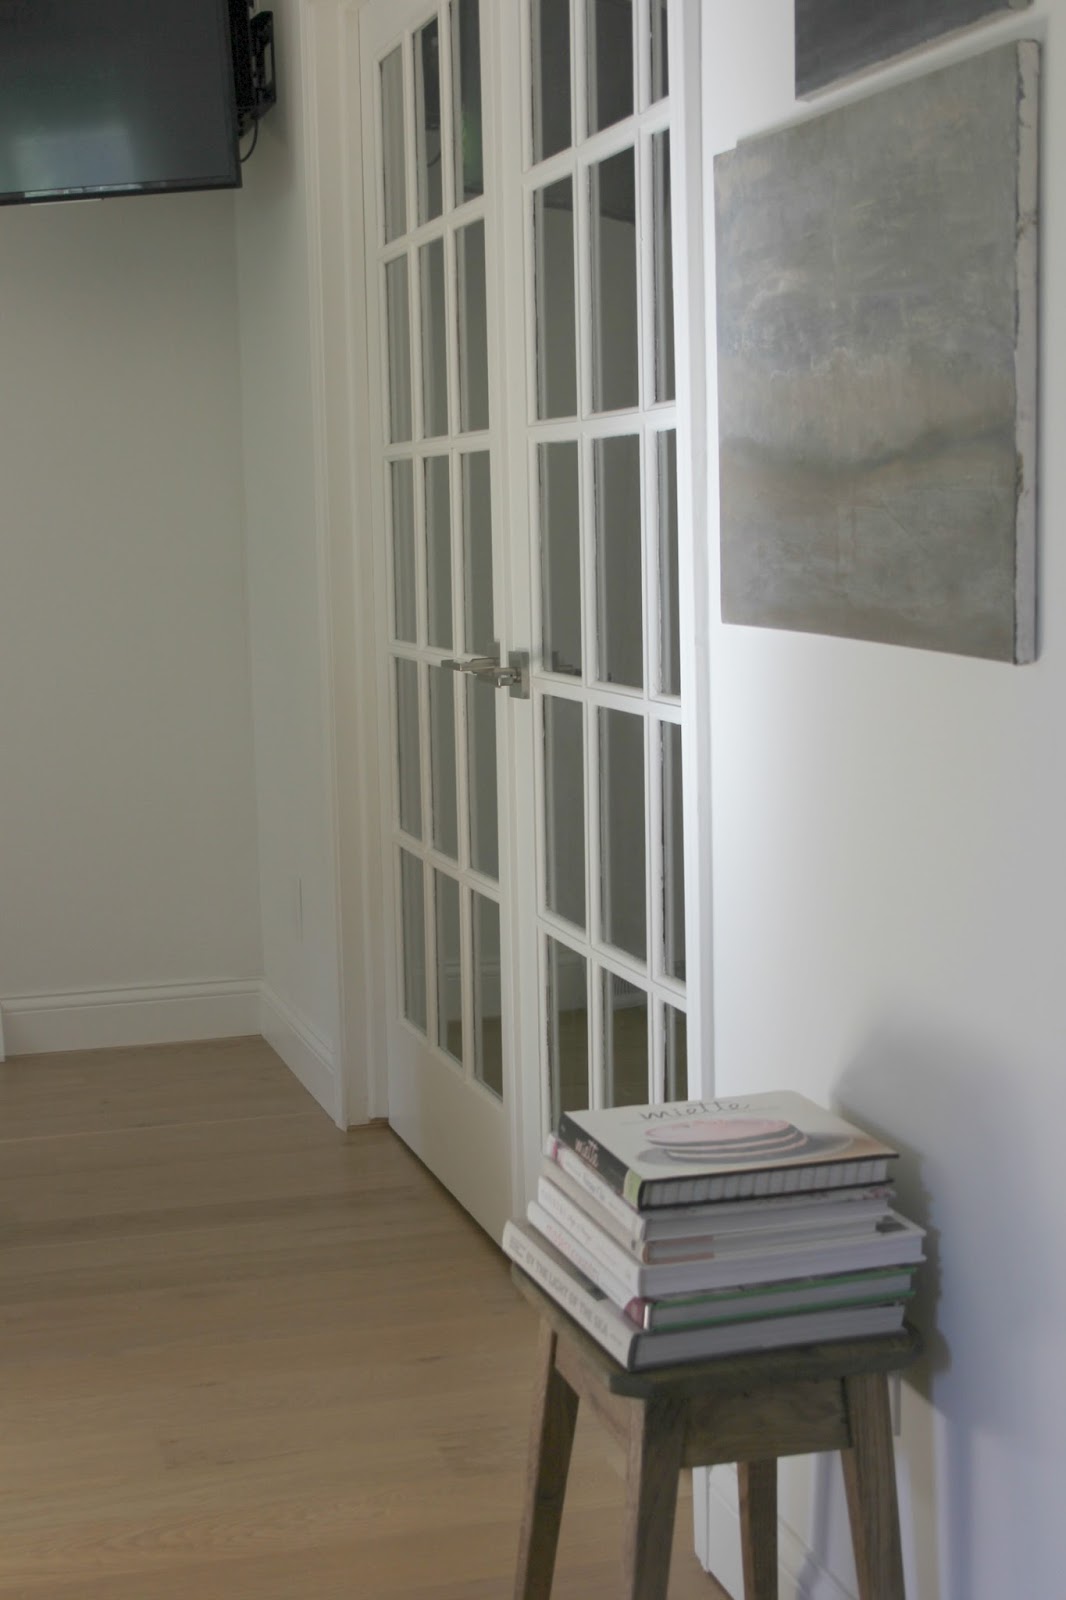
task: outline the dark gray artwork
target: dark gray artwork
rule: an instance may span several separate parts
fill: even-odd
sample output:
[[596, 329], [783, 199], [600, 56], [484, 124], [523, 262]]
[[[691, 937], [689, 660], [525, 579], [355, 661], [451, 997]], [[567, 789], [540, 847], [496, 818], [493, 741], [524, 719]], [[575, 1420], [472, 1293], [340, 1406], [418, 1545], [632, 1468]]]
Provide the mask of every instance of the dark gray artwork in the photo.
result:
[[793, 127], [745, 142], [715, 161], [722, 608], [725, 621], [853, 637], [1003, 660], [1030, 661], [1035, 653], [1035, 504], [1037, 256], [1037, 117], [1040, 47], [1013, 44]]
[[804, 96], [839, 79], [983, 19], [1012, 10], [1026, 9], [1032, 0], [795, 0], [796, 94]]

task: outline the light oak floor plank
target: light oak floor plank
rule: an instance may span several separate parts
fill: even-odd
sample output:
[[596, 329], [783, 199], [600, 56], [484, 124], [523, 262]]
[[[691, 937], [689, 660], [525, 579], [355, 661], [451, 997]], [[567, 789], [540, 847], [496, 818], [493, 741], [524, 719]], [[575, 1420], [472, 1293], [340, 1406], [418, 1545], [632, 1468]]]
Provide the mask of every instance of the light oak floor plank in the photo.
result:
[[[0, 1065], [0, 1600], [455, 1600], [507, 1600], [519, 1530], [537, 1330], [498, 1250], [385, 1127], [339, 1133], [260, 1039], [23, 1059]], [[618, 1594], [623, 1492], [617, 1453], [591, 1420], [580, 1420], [554, 1590], [557, 1600], [608, 1600]], [[678, 1521], [670, 1600], [715, 1600], [723, 1595], [692, 1555], [691, 1498], [686, 1485]]]

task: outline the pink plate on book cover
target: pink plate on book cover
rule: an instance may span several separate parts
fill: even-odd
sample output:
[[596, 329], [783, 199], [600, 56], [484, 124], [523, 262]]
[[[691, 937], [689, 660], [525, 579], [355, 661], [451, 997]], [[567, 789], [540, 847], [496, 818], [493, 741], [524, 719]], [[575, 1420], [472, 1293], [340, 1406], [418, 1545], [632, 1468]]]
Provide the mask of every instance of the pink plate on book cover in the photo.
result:
[[701, 1162], [757, 1161], [766, 1158], [798, 1155], [809, 1147], [809, 1136], [788, 1121], [731, 1117], [727, 1118], [695, 1118], [679, 1123], [648, 1129], [647, 1136], [649, 1141], [675, 1160]]

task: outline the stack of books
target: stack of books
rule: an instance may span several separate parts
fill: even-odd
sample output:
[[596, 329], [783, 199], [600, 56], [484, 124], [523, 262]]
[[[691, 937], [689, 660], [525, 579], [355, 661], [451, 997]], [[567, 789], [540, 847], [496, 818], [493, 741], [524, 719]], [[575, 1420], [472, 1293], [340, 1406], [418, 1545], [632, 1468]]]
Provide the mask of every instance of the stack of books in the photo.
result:
[[536, 1194], [524, 1221], [509, 1221], [502, 1241], [510, 1258], [620, 1363], [632, 1370], [749, 1351], [890, 1333], [900, 1327], [922, 1251], [923, 1230], [894, 1211], [891, 1172], [897, 1152], [796, 1093], [776, 1093], [725, 1101], [702, 1101], [565, 1113], [548, 1143]]

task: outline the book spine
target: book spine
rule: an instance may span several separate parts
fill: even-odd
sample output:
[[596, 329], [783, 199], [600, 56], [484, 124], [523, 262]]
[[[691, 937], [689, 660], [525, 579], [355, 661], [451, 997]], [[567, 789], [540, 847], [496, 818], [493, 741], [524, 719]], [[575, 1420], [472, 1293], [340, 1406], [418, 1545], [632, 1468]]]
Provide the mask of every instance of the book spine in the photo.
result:
[[547, 1179], [543, 1178], [538, 1181], [537, 1199], [540, 1205], [587, 1249], [595, 1253], [609, 1271], [613, 1272], [620, 1282], [625, 1282], [633, 1275], [632, 1289], [635, 1294], [640, 1288], [635, 1276], [639, 1271], [637, 1255], [640, 1249], [640, 1241], [619, 1241], [609, 1235], [584, 1210]]
[[894, 1191], [886, 1186], [882, 1188], [850, 1188], [741, 1201], [728, 1201], [688, 1207], [666, 1207], [642, 1217], [643, 1231], [649, 1242], [669, 1241], [706, 1233], [738, 1234], [776, 1227], [783, 1230], [799, 1227], [853, 1221], [862, 1218], [877, 1220], [887, 1215], [895, 1198]]
[[[717, 1201], [750, 1199], [882, 1182], [887, 1172], [887, 1163], [883, 1158], [858, 1161], [846, 1161], [748, 1171], [711, 1177], [707, 1176], [673, 1180], [666, 1179], [644, 1184], [640, 1203], [652, 1208]], [[622, 1168], [635, 1183], [637, 1176]]]
[[637, 1349], [638, 1332], [627, 1330], [621, 1317], [578, 1284], [527, 1237], [509, 1222], [504, 1229], [503, 1246], [505, 1253], [543, 1289], [556, 1304], [590, 1334], [621, 1365], [630, 1367]]
[[653, 1242], [634, 1251], [649, 1265], [659, 1266], [749, 1254], [774, 1248], [789, 1249], [841, 1239], [861, 1240], [875, 1236], [879, 1219], [888, 1213], [886, 1208], [874, 1216], [831, 1221], [821, 1226], [814, 1221], [792, 1227], [750, 1228], [687, 1236], [683, 1238]]
[[558, 1136], [560, 1143], [575, 1151], [604, 1181], [608, 1186], [635, 1208], [639, 1208], [643, 1186], [639, 1177], [618, 1157], [598, 1140], [591, 1136], [572, 1119], [565, 1111], [560, 1118]]
[[916, 1264], [901, 1266], [861, 1268], [849, 1273], [832, 1273], [801, 1278], [758, 1282], [741, 1289], [729, 1288], [665, 1296], [644, 1301], [643, 1325], [648, 1329], [710, 1319], [731, 1307], [743, 1314], [745, 1307], [793, 1303], [828, 1306], [844, 1301], [880, 1302], [908, 1297], [913, 1291]]
[[662, 1302], [644, 1301], [633, 1304], [642, 1311], [641, 1324], [647, 1331], [675, 1330], [681, 1328], [735, 1325], [748, 1322], [769, 1320], [797, 1314], [812, 1315], [825, 1312], [901, 1302], [913, 1298], [914, 1288], [904, 1288], [890, 1292], [858, 1294], [850, 1298], [805, 1301], [797, 1296], [782, 1307], [760, 1301], [732, 1301], [729, 1309], [715, 1308], [712, 1304], [704, 1313], [694, 1304], [687, 1315], [683, 1308], [664, 1309]]
[[573, 1151], [560, 1143], [555, 1135], [547, 1136], [543, 1174], [581, 1205], [586, 1203], [595, 1221], [646, 1263], [674, 1252], [686, 1240], [739, 1235], [778, 1227], [782, 1230], [868, 1218], [871, 1225], [888, 1214], [895, 1192], [887, 1185], [850, 1187], [747, 1200], [725, 1201], [636, 1212]]
[[921, 1259], [921, 1231], [912, 1225], [857, 1240], [848, 1237], [816, 1243], [810, 1241], [789, 1250], [773, 1249], [734, 1254], [693, 1264], [646, 1267], [626, 1256], [608, 1239], [611, 1249], [577, 1240], [566, 1226], [533, 1201], [528, 1211], [529, 1221], [628, 1313], [631, 1299], [638, 1296], [656, 1299], [725, 1287], [740, 1288], [792, 1278], [900, 1265]]
[[659, 1278], [671, 1267], [679, 1269], [710, 1261], [820, 1245], [844, 1238], [862, 1240], [876, 1236], [876, 1218], [834, 1219], [827, 1225], [814, 1221], [792, 1228], [773, 1227], [689, 1236], [679, 1240], [647, 1244], [632, 1230], [627, 1234], [611, 1216], [605, 1216], [598, 1207], [591, 1213], [581, 1203], [590, 1198], [579, 1188], [580, 1200], [565, 1190], [566, 1173], [542, 1176], [538, 1184], [538, 1202], [623, 1282], [633, 1277], [633, 1292], [645, 1292], [645, 1268], [657, 1268]]
[[553, 1136], [549, 1141], [548, 1153], [553, 1161], [599, 1206], [635, 1238], [642, 1239], [645, 1231], [643, 1218], [573, 1150]]
[[620, 1309], [628, 1313], [630, 1303], [638, 1292], [637, 1284], [618, 1277], [605, 1263], [600, 1254], [579, 1241], [566, 1227], [536, 1202], [530, 1202], [527, 1208], [527, 1216], [530, 1224], [583, 1273]]

